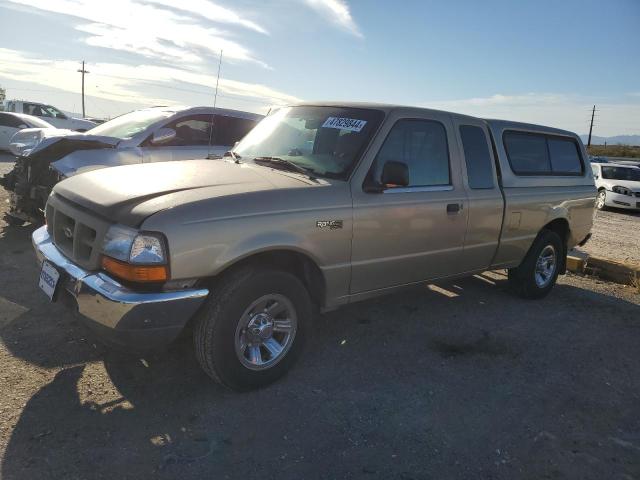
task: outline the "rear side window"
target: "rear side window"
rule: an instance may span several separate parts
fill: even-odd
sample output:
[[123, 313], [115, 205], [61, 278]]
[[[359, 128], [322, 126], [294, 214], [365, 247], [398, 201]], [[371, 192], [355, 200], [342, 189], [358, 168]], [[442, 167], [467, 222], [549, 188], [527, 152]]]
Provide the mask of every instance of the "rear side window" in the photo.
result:
[[569, 139], [553, 138], [549, 137], [548, 140], [549, 151], [552, 167], [552, 171], [555, 173], [563, 173], [580, 174], [582, 171], [582, 166], [577, 146], [575, 142]]
[[513, 132], [506, 132], [503, 137], [506, 151], [513, 172], [517, 175], [553, 175], [562, 176], [583, 174], [583, 165], [577, 143], [572, 139], [542, 134]]
[[545, 136], [523, 133], [509, 132], [504, 135], [504, 141], [510, 163], [514, 173], [521, 175], [549, 174], [551, 171], [551, 164], [549, 160], [546, 144], [546, 140]]
[[449, 159], [447, 138], [445, 128], [439, 121], [406, 119], [399, 121], [393, 126], [376, 158], [373, 175], [376, 182], [380, 182], [384, 164], [389, 161], [403, 162], [408, 166], [409, 174], [409, 187], [450, 185]]
[[469, 187], [473, 189], [490, 189], [494, 187], [494, 183], [492, 161], [485, 132], [479, 127], [467, 125], [463, 125], [459, 127], [464, 150], [468, 181]]

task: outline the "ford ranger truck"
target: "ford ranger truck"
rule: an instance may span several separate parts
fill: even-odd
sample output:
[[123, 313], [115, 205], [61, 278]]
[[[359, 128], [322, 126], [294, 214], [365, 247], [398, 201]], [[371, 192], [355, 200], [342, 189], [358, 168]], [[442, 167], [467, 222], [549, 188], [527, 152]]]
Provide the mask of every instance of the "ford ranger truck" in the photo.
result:
[[33, 244], [41, 265], [40, 286], [49, 298], [73, 304], [84, 319], [103, 339], [134, 349], [167, 345], [186, 329], [192, 333], [196, 355], [204, 371], [215, 380], [238, 391], [263, 386], [279, 378], [293, 365], [308, 337], [315, 308], [324, 311], [424, 282], [467, 276], [492, 269], [507, 269], [511, 288], [525, 299], [539, 299], [548, 294], [565, 268], [567, 250], [589, 239], [596, 191], [584, 147], [575, 133], [541, 126], [472, 117], [427, 109], [371, 104], [326, 103], [283, 107], [262, 120], [223, 160], [157, 163], [124, 166], [82, 173], [56, 184], [46, 206], [46, 225], [33, 232]]

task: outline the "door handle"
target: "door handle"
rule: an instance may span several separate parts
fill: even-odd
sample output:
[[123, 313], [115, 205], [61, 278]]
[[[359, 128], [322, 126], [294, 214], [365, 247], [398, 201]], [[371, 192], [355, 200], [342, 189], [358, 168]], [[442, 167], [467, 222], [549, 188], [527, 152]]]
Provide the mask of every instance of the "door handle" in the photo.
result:
[[446, 210], [447, 208], [447, 214], [457, 214], [462, 208], [462, 204], [456, 203], [452, 203], [454, 204], [447, 204]]

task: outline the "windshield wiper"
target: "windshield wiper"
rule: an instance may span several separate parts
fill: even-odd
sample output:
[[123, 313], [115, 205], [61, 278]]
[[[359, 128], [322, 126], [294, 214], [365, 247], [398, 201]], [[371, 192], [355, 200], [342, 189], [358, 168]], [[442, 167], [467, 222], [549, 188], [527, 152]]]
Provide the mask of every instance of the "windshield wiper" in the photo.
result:
[[261, 157], [256, 157], [252, 160], [257, 163], [264, 163], [273, 166], [280, 167], [303, 174], [307, 176], [312, 180], [316, 180], [316, 178], [313, 174], [314, 170], [310, 168], [303, 167], [291, 161], [277, 157], [267, 156], [263, 156]]
[[224, 157], [231, 157], [235, 162], [239, 164], [242, 157], [238, 154], [232, 150], [228, 150], [223, 156]]

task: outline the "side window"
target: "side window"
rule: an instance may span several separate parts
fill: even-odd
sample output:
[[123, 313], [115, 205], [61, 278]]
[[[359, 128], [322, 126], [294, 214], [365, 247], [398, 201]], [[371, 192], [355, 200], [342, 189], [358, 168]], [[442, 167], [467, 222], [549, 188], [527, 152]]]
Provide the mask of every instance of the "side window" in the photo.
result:
[[554, 173], [578, 174], [582, 173], [582, 164], [577, 144], [573, 141], [569, 139], [548, 137], [549, 152], [551, 160], [552, 169]]
[[225, 116], [215, 116], [214, 143], [216, 145], [233, 146], [236, 142], [240, 140], [255, 126], [257, 122], [250, 120], [235, 117]]
[[176, 137], [173, 141], [165, 144], [169, 146], [197, 146], [208, 145], [211, 132], [211, 115], [194, 115], [192, 116], [184, 117], [174, 121], [167, 125], [168, 128], [173, 128], [176, 132]]
[[524, 175], [547, 174], [551, 172], [551, 165], [547, 153], [546, 138], [541, 135], [513, 132], [508, 132], [503, 135], [505, 146], [512, 170], [517, 174]]
[[21, 126], [25, 123], [18, 118], [17, 118], [11, 115], [5, 114], [0, 114], [0, 126], [15, 128], [19, 128]]
[[460, 133], [463, 145], [465, 160], [467, 169], [468, 183], [470, 188], [475, 189], [490, 189], [494, 187], [494, 181], [491, 155], [489, 151], [488, 140], [485, 133], [482, 128], [463, 124], [460, 128]]
[[375, 160], [372, 174], [375, 181], [379, 183], [384, 164], [390, 161], [403, 162], [408, 166], [409, 174], [409, 187], [450, 185], [450, 176], [448, 146], [445, 127], [439, 122], [429, 120], [407, 119], [398, 121], [393, 127], [384, 142]]

